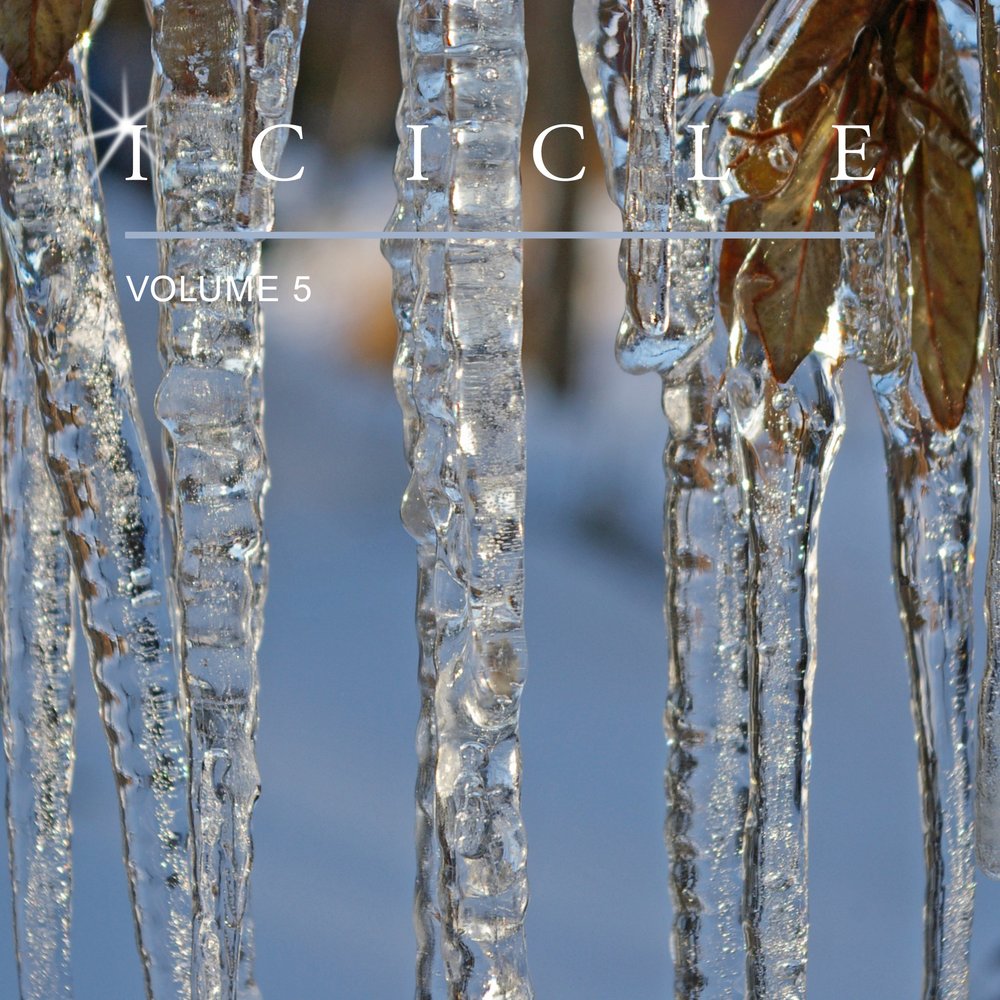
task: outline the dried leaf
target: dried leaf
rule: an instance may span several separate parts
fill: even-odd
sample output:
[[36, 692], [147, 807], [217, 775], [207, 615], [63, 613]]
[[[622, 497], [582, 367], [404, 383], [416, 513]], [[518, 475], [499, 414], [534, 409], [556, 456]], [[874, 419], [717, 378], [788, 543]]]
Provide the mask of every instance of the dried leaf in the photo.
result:
[[[761, 340], [774, 374], [779, 381], [786, 381], [810, 352], [824, 329], [840, 275], [841, 249], [838, 240], [777, 240], [764, 238], [755, 241], [738, 269], [733, 295], [750, 330]], [[836, 232], [839, 224], [829, 181], [831, 162], [836, 154], [836, 138], [831, 126], [836, 119], [834, 100], [829, 98], [791, 176], [779, 196], [756, 202], [757, 225], [747, 228], [778, 232]], [[730, 273], [734, 263], [727, 260], [722, 273]]]
[[897, 63], [907, 60], [899, 69], [909, 71], [910, 81], [922, 85], [928, 103], [910, 99], [905, 127], [920, 134], [902, 182], [902, 204], [910, 246], [912, 298], [912, 337], [925, 394], [937, 423], [950, 430], [960, 423], [977, 364], [984, 257], [978, 214], [976, 186], [970, 169], [977, 156], [967, 137], [971, 129], [956, 58], [947, 31], [933, 11], [913, 11], [912, 49], [897, 51]]
[[[881, 183], [888, 159], [897, 162], [902, 176], [902, 208], [911, 250], [912, 292], [912, 340], [927, 399], [937, 423], [948, 429], [960, 422], [976, 365], [983, 256], [972, 167], [977, 159], [961, 73], [951, 37], [934, 0], [870, 0], [841, 6], [813, 3], [760, 89], [757, 118], [751, 129], [734, 133], [747, 141], [733, 169], [749, 198], [730, 207], [728, 230], [836, 231], [838, 198], [835, 124], [871, 125], [867, 162], [854, 161], [860, 175], [876, 168], [875, 184]], [[721, 255], [719, 291], [722, 313], [730, 325], [737, 307], [751, 332], [761, 340], [776, 379], [786, 381], [813, 348], [824, 327], [841, 273], [838, 242], [761, 240], [726, 240]], [[773, 154], [779, 141], [792, 150], [791, 169]]]
[[903, 183], [903, 202], [912, 263], [912, 317], [913, 347], [917, 357], [923, 386], [935, 419], [944, 429], [952, 429], [960, 423], [976, 368], [983, 264], [975, 186], [970, 173], [955, 165], [955, 160], [934, 143], [926, 142], [919, 147]]
[[753, 198], [765, 198], [777, 193], [788, 180], [788, 172], [773, 165], [774, 154], [782, 147], [797, 157], [816, 128], [816, 119], [830, 99], [831, 91], [839, 87], [851, 58], [855, 40], [872, 16], [873, 0], [849, 0], [838, 4], [814, 3], [795, 32], [793, 40], [779, 55], [775, 65], [759, 89], [755, 125], [744, 134], [749, 139], [744, 158], [732, 165], [741, 189]]
[[0, 54], [15, 79], [9, 83], [34, 92], [41, 90], [59, 74], [72, 47], [89, 28], [93, 14], [94, 0], [0, 0]]

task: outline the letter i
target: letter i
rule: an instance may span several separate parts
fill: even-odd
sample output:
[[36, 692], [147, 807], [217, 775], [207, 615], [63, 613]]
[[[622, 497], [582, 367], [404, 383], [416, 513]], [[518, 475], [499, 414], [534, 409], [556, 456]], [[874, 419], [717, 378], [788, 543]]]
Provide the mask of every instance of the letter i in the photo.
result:
[[422, 155], [423, 131], [430, 126], [426, 125], [409, 125], [408, 128], [414, 133], [413, 152], [413, 164], [414, 170], [412, 175], [407, 179], [410, 181], [426, 181], [428, 178], [422, 175]]

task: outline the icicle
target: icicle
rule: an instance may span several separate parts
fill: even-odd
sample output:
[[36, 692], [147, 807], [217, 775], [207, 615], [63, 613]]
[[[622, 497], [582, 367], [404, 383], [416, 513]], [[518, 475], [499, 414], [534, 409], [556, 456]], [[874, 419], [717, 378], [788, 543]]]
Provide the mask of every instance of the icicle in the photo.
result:
[[[416, 923], [418, 932], [417, 1000], [442, 995], [435, 954], [440, 946], [449, 998], [520, 1000], [533, 996], [527, 973], [523, 920], [527, 903], [526, 850], [520, 803], [519, 703], [525, 668], [523, 621], [524, 402], [521, 369], [521, 244], [517, 241], [398, 242], [389, 237], [384, 250], [394, 269], [395, 305], [401, 336], [395, 376], [405, 420], [406, 453], [413, 473], [403, 503], [403, 522], [417, 541], [420, 571], [417, 613], [422, 701], [418, 738]], [[396, 167], [400, 204], [389, 228], [397, 230], [518, 231], [521, 225], [518, 157], [527, 79], [521, 1], [454, 0], [404, 3], [399, 16], [404, 89], [399, 118], [401, 149]], [[413, 126], [431, 125], [423, 134], [423, 181], [413, 181]]]
[[[975, 895], [972, 818], [970, 804], [971, 780], [968, 757], [971, 635], [973, 626], [972, 551], [974, 538], [976, 474], [983, 416], [975, 387], [962, 425], [954, 432], [940, 431], [929, 413], [917, 379], [912, 376], [907, 380], [875, 379], [889, 468], [894, 567], [911, 672], [912, 700], [920, 763], [926, 867], [924, 996], [960, 999], [969, 996], [968, 965]], [[888, 382], [888, 392], [878, 389]]]
[[[221, 296], [215, 303], [170, 301], [161, 310], [160, 347], [166, 371], [156, 400], [169, 462], [182, 659], [188, 700], [194, 827], [195, 926], [193, 988], [198, 999], [256, 995], [250, 953], [241, 952], [252, 860], [251, 815], [260, 788], [255, 752], [258, 681], [257, 654], [260, 641], [266, 574], [262, 506], [268, 480], [262, 425], [263, 324], [256, 291]], [[153, 117], [158, 146], [156, 179], [159, 226], [165, 230], [268, 230], [274, 225], [274, 183], [253, 163], [252, 146], [265, 129], [290, 121], [306, 12], [306, 0], [215, 0], [195, 5], [188, 0], [153, 0], [154, 48]], [[162, 271], [173, 276], [196, 275], [252, 289], [260, 272], [261, 246], [257, 240], [165, 240], [161, 246]], [[288, 130], [279, 128], [261, 141], [259, 163], [275, 175]]]
[[[394, 371], [395, 392], [404, 416], [404, 451], [412, 473], [402, 510], [404, 524], [417, 543], [418, 576], [416, 614], [419, 648], [420, 709], [417, 730], [418, 765], [415, 791], [416, 819], [415, 826], [416, 868], [413, 915], [417, 941], [415, 1000], [430, 1000], [443, 994], [443, 970], [438, 963], [443, 908], [438, 900], [442, 850], [436, 833], [435, 784], [438, 740], [434, 702], [437, 677], [435, 651], [438, 628], [434, 584], [438, 540], [431, 518], [432, 503], [442, 510], [451, 505], [440, 477], [448, 468], [443, 463], [444, 433], [452, 433], [447, 408], [433, 409], [434, 394], [448, 376], [448, 368], [442, 365], [444, 344], [433, 344], [413, 322], [419, 277], [416, 270], [418, 245], [407, 240], [384, 240], [382, 250], [392, 268], [394, 312], [400, 332]], [[399, 202], [390, 227], [404, 232], [416, 230], [418, 208], [423, 212], [423, 185], [406, 181], [414, 149], [409, 125], [433, 113], [411, 73], [404, 72], [416, 50], [422, 22], [411, 5], [402, 4], [398, 21], [401, 62], [404, 68], [403, 90], [396, 125], [401, 139], [395, 171]]]
[[[694, 133], [689, 126], [708, 125], [716, 104], [710, 93], [712, 74], [711, 58], [703, 32], [708, 9], [706, 0], [633, 0], [631, 18], [631, 117], [624, 197], [624, 220], [627, 230], [702, 230], [718, 211], [713, 207], [707, 217], [699, 214], [706, 196], [710, 201], [714, 195], [692, 181]], [[669, 371], [712, 337], [713, 327], [712, 299], [691, 295], [690, 276], [700, 274], [709, 282], [711, 251], [708, 242], [636, 239], [623, 242], [622, 265], [626, 283], [626, 309], [617, 344], [619, 362], [628, 372]]]
[[[405, 458], [413, 473], [401, 509], [404, 524], [417, 543], [418, 575], [416, 618], [419, 643], [420, 710], [417, 729], [418, 765], [415, 792], [416, 814], [415, 835], [417, 868], [413, 911], [417, 945], [415, 997], [419, 1000], [442, 996], [444, 971], [439, 962], [441, 928], [444, 908], [440, 900], [441, 848], [436, 829], [435, 782], [438, 752], [435, 694], [438, 674], [436, 656], [439, 611], [435, 605], [435, 571], [437, 560], [437, 537], [431, 517], [432, 504], [443, 510], [452, 505], [441, 477], [448, 469], [443, 463], [444, 435], [454, 435], [449, 409], [433, 406], [437, 389], [445, 389], [450, 372], [444, 353], [448, 346], [423, 336], [423, 329], [413, 324], [419, 277], [417, 270], [417, 243], [390, 239], [383, 242], [383, 252], [393, 269], [393, 307], [400, 333], [394, 376], [397, 397], [404, 416]], [[421, 18], [410, 4], [402, 4], [398, 21], [401, 61], [404, 68], [403, 92], [396, 123], [401, 141], [395, 169], [399, 203], [389, 228], [410, 232], [417, 228], [418, 211], [424, 216], [424, 184], [408, 182], [414, 147], [409, 126], [434, 114], [412, 74], [405, 71], [423, 34]]]
[[159, 1000], [188, 998], [190, 911], [186, 756], [178, 710], [178, 687], [160, 533], [160, 509], [132, 385], [129, 353], [121, 322], [101, 204], [80, 63], [76, 57], [68, 74], [35, 96], [9, 89], [0, 101], [0, 124], [3, 134], [3, 234], [16, 279], [18, 303], [26, 325], [45, 427], [50, 471], [61, 498], [95, 680], [117, 780], [125, 837], [125, 855], [149, 997]]
[[675, 992], [678, 997], [691, 998], [742, 994], [746, 965], [741, 918], [743, 875], [741, 856], [748, 790], [745, 595], [747, 579], [747, 537], [731, 455], [732, 429], [716, 356], [701, 363], [682, 387], [664, 386], [663, 404], [671, 427], [664, 460], [667, 474], [665, 541], [667, 576], [666, 616], [670, 643], [670, 688], [665, 718], [669, 749], [667, 772], [668, 814], [666, 828], [674, 909]]
[[979, 13], [984, 145], [987, 177], [987, 309], [990, 368], [993, 387], [991, 410], [990, 455], [991, 535], [986, 604], [988, 627], [987, 665], [979, 705], [980, 730], [977, 761], [975, 825], [979, 866], [990, 876], [1000, 879], [1000, 512], [1000, 393], [996, 390], [1000, 382], [1000, 249], [997, 244], [1000, 231], [1000, 8], [990, 0], [979, 0]]
[[[630, 242], [624, 249], [655, 255], [642, 258], [644, 271], [624, 267], [631, 305], [619, 338], [619, 356], [628, 371], [659, 370], [664, 382], [663, 407], [671, 430], [664, 457], [667, 483], [665, 504], [666, 616], [670, 646], [670, 690], [665, 718], [668, 745], [666, 830], [674, 908], [675, 993], [686, 998], [742, 994], [746, 969], [741, 918], [743, 874], [741, 851], [748, 793], [745, 605], [747, 538], [732, 461], [732, 428], [724, 385], [728, 345], [727, 333], [715, 324], [715, 294], [709, 241], [667, 244]], [[583, 72], [606, 159], [612, 196], [625, 206], [624, 178], [628, 178], [629, 203], [623, 218], [627, 229], [701, 229], [718, 224], [718, 189], [695, 182], [693, 133], [684, 126], [713, 123], [716, 100], [710, 96], [712, 65], [704, 29], [707, 4], [685, 1], [664, 12], [654, 4], [639, 4], [635, 26], [629, 24], [630, 4], [579, 0], [575, 19]], [[640, 320], [634, 303], [657, 301], [658, 321]], [[635, 125], [630, 137], [625, 131], [630, 73]], [[640, 215], [640, 208], [656, 205], [659, 215]]]
[[574, 25], [581, 71], [589, 96], [593, 119], [604, 159], [608, 190], [618, 207], [624, 211], [631, 111], [632, 0], [576, 0], [574, 8]]
[[2, 712], [8, 773], [6, 806], [13, 895], [16, 951], [21, 1000], [58, 1000], [72, 997], [70, 954], [72, 872], [69, 800], [74, 764], [74, 689], [72, 671], [73, 622], [69, 552], [62, 532], [62, 510], [46, 466], [44, 433], [36, 400], [35, 377], [28, 354], [27, 333], [19, 316], [10, 275], [7, 268], [2, 384], [2, 530], [0, 534], [0, 604], [4, 608]]
[[845, 196], [840, 213], [842, 228], [876, 231], [878, 240], [847, 245], [838, 308], [847, 333], [870, 372], [881, 419], [889, 477], [893, 567], [911, 677], [911, 698], [918, 750], [926, 869], [923, 997], [968, 997], [969, 958], [975, 895], [969, 754], [970, 667], [974, 609], [973, 578], [977, 477], [982, 421], [979, 384], [973, 385], [963, 419], [956, 431], [943, 431], [934, 419], [919, 376], [913, 350], [911, 289], [914, 280], [897, 170], [890, 169], [877, 189], [861, 188]]
[[[816, 667], [817, 535], [822, 498], [844, 429], [839, 373], [844, 345], [821, 311], [809, 339], [816, 345], [785, 383], [777, 380], [760, 341], [750, 331], [741, 312], [748, 298], [736, 277], [732, 354], [735, 364], [727, 380], [739, 445], [737, 456], [750, 532], [750, 562], [747, 593], [748, 679], [750, 694], [750, 790], [744, 848], [745, 887], [744, 918], [747, 948], [747, 995], [801, 1000], [805, 997], [808, 936], [808, 792], [813, 679]], [[742, 141], [732, 127], [762, 131], [771, 128], [770, 109], [758, 107], [759, 90], [769, 74], [782, 70], [774, 54], [792, 44], [802, 23], [802, 2], [771, 3], [743, 46], [726, 87], [729, 136], [722, 160], [738, 163]], [[766, 159], [777, 174], [787, 163], [779, 140]], [[814, 225], [835, 228], [836, 218], [818, 212]], [[779, 198], [799, 197], [790, 183]], [[735, 199], [743, 194], [729, 178]], [[792, 220], [776, 228], [795, 228]]]
[[739, 436], [752, 543], [748, 593], [751, 787], [744, 854], [746, 870], [745, 920], [748, 937], [748, 988], [754, 997], [804, 998], [808, 929], [807, 797], [809, 770], [812, 685], [816, 664], [816, 537], [822, 496], [843, 429], [842, 405], [836, 373], [837, 358], [811, 354], [788, 384], [779, 384], [770, 373], [763, 355], [744, 354], [742, 364], [749, 370], [730, 374], [730, 389]]

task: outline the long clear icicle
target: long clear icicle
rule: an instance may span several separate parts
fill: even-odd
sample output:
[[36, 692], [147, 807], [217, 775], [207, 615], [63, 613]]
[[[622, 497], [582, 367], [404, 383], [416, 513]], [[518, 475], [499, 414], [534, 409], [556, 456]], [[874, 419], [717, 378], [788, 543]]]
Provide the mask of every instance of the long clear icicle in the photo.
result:
[[898, 199], [900, 180], [891, 172], [880, 190], [861, 189], [845, 196], [840, 218], [843, 228], [876, 231], [878, 240], [846, 246], [838, 310], [845, 332], [869, 371], [881, 419], [888, 471], [893, 567], [911, 679], [911, 700], [918, 749], [926, 876], [924, 916], [924, 997], [966, 997], [974, 899], [973, 840], [968, 742], [971, 735], [968, 712], [973, 614], [972, 576], [978, 455], [983, 419], [975, 385], [962, 423], [953, 433], [940, 430], [933, 418], [914, 368], [910, 329], [912, 321], [908, 288], [911, 281], [907, 241]]
[[[846, 334], [869, 371], [881, 419], [888, 472], [893, 567], [911, 679], [911, 700], [918, 751], [926, 876], [924, 915], [924, 997], [965, 998], [969, 990], [969, 957], [975, 896], [969, 743], [972, 728], [969, 719], [970, 675], [974, 613], [973, 576], [978, 462], [983, 420], [978, 378], [973, 384], [963, 419], [955, 431], [943, 431], [934, 419], [920, 380], [913, 348], [912, 274], [910, 244], [901, 207], [900, 176], [893, 166], [876, 189], [860, 188], [844, 196], [840, 213], [842, 228], [876, 231], [877, 240], [846, 246], [838, 309]], [[951, 11], [958, 40], [972, 28]]]
[[[668, 244], [650, 240], [625, 243], [623, 260], [629, 304], [618, 342], [620, 360], [628, 371], [658, 370], [663, 379], [663, 406], [670, 432], [664, 458], [667, 483], [665, 502], [666, 618], [670, 647], [669, 693], [665, 721], [669, 749], [666, 782], [668, 809], [666, 829], [674, 910], [675, 995], [688, 998], [742, 994], [745, 964], [741, 918], [743, 875], [741, 855], [747, 800], [747, 701], [744, 609], [747, 565], [747, 537], [732, 460], [732, 426], [725, 389], [728, 337], [716, 324], [710, 243]], [[683, 126], [711, 123], [717, 101], [711, 96], [712, 60], [705, 33], [706, 3], [683, 2], [672, 5], [578, 0], [575, 17], [581, 64], [605, 157], [612, 196], [623, 207], [626, 229], [714, 229], [719, 211], [717, 189], [695, 183], [692, 133]]]
[[670, 643], [670, 689], [665, 718], [669, 750], [667, 772], [668, 814], [666, 828], [674, 906], [675, 993], [682, 998], [740, 995], [746, 975], [742, 924], [742, 844], [748, 791], [745, 596], [747, 577], [747, 536], [732, 460], [733, 428], [718, 374], [706, 358], [683, 388], [665, 386], [663, 400], [671, 429], [664, 458], [667, 475], [665, 539], [667, 562], [667, 620]]
[[[737, 455], [750, 534], [750, 561], [747, 592], [750, 787], [744, 848], [744, 924], [747, 948], [747, 993], [753, 997], [805, 998], [808, 945], [808, 795], [813, 682], [816, 668], [817, 556], [818, 528], [823, 495], [845, 426], [839, 374], [844, 352], [839, 332], [820, 318], [813, 337], [815, 348], [785, 384], [775, 380], [761, 343], [751, 334], [737, 309], [731, 352], [735, 365], [727, 380], [739, 446]], [[727, 85], [727, 123], [762, 132], [775, 124], [768, 117], [757, 121], [758, 88], [774, 68], [774, 52], [781, 52], [801, 26], [802, 0], [772, 3], [742, 47]], [[732, 162], [740, 152], [721, 137], [726, 146], [724, 162]]]
[[979, 0], [979, 42], [981, 65], [984, 146], [987, 181], [987, 309], [990, 370], [993, 388], [991, 407], [990, 458], [991, 533], [986, 606], [988, 626], [987, 664], [979, 704], [979, 737], [977, 762], [975, 823], [979, 866], [993, 878], [1000, 878], [1000, 512], [1000, 393], [996, 390], [1000, 382], [1000, 221], [1000, 5], [992, 0]]
[[126, 863], [148, 993], [153, 1000], [189, 998], [190, 908], [186, 755], [178, 704], [178, 684], [160, 530], [161, 512], [131, 378], [130, 357], [120, 315], [90, 132], [79, 51], [68, 75], [34, 96], [9, 89], [0, 100], [0, 125], [3, 135], [2, 225], [36, 376], [46, 435], [49, 469], [60, 496], [102, 716], [107, 730], [122, 813]]
[[[395, 390], [404, 418], [404, 452], [412, 473], [402, 509], [403, 522], [417, 544], [418, 572], [416, 618], [419, 646], [420, 709], [417, 727], [418, 768], [415, 789], [415, 824], [416, 870], [413, 913], [417, 944], [415, 1000], [432, 1000], [443, 991], [443, 969], [439, 964], [442, 909], [437, 899], [441, 867], [441, 847], [437, 837], [435, 782], [438, 746], [435, 695], [437, 679], [436, 649], [439, 611], [435, 603], [435, 573], [437, 561], [437, 535], [431, 517], [432, 505], [443, 511], [451, 506], [455, 488], [447, 489], [442, 476], [449, 471], [444, 459], [452, 431], [449, 409], [432, 407], [439, 387], [444, 388], [450, 375], [450, 360], [445, 355], [446, 345], [434, 339], [435, 330], [424, 336], [422, 315], [416, 312], [418, 244], [401, 240], [385, 240], [382, 249], [392, 269], [394, 310], [400, 334], [394, 369]], [[419, 213], [425, 216], [423, 188], [409, 181], [407, 166], [414, 152], [408, 124], [434, 118], [434, 108], [414, 84], [414, 73], [404, 71], [403, 90], [396, 122], [401, 140], [395, 171], [399, 201], [390, 228], [413, 232]], [[411, 4], [401, 4], [398, 21], [401, 64], [404, 68], [417, 58], [415, 45], [422, 34], [422, 21]]]
[[739, 432], [743, 478], [750, 521], [751, 553], [748, 593], [751, 783], [744, 854], [746, 873], [745, 925], [747, 931], [749, 991], [753, 997], [805, 997], [808, 931], [808, 792], [812, 689], [816, 665], [817, 533], [822, 496], [843, 429], [842, 401], [835, 371], [836, 358], [811, 355], [788, 384], [778, 385], [762, 355], [742, 359], [749, 372], [729, 376], [734, 415]]
[[911, 672], [912, 700], [920, 765], [926, 868], [924, 996], [960, 999], [969, 996], [968, 965], [975, 892], [970, 770], [968, 753], [971, 640], [974, 608], [971, 553], [974, 541], [976, 476], [982, 428], [981, 409], [975, 386], [967, 413], [958, 431], [938, 431], [913, 380], [899, 382], [889, 394], [876, 393], [882, 415], [891, 492], [894, 567]]
[[[422, 704], [418, 735], [416, 919], [418, 942], [416, 997], [530, 999], [523, 920], [527, 903], [526, 844], [520, 810], [519, 706], [525, 668], [523, 624], [524, 398], [520, 358], [522, 262], [520, 241], [479, 240], [398, 242], [389, 237], [384, 250], [394, 270], [395, 306], [401, 332], [395, 379], [405, 419], [406, 454], [413, 473], [403, 503], [403, 521], [419, 545], [418, 623]], [[404, 88], [399, 117], [401, 149], [397, 165], [399, 204], [389, 230], [519, 231], [521, 224], [518, 161], [527, 83], [521, 0], [404, 0], [399, 16]], [[423, 181], [413, 181], [413, 130], [427, 124], [423, 137]]]
[[[261, 271], [260, 241], [183, 239], [161, 243], [162, 272], [198, 284], [197, 302], [168, 302], [161, 310], [160, 347], [166, 371], [156, 400], [170, 472], [176, 589], [191, 750], [195, 927], [193, 989], [197, 998], [254, 997], [251, 953], [243, 941], [252, 861], [251, 816], [260, 786], [254, 746], [257, 723], [258, 665], [266, 575], [266, 553], [262, 509], [268, 478], [262, 421], [263, 320], [256, 293], [238, 295], [226, 288], [251, 288]], [[266, 128], [290, 122], [307, 0], [211, 0], [153, 0], [153, 119], [157, 142], [156, 188], [159, 226], [169, 231], [272, 229], [274, 183], [253, 164], [253, 143]], [[262, 166], [274, 176], [288, 130], [270, 131], [260, 147]]]
[[67, 1000], [72, 997], [70, 958], [72, 872], [69, 800], [74, 764], [74, 687], [72, 671], [73, 621], [70, 556], [63, 533], [61, 502], [48, 473], [44, 440], [26, 331], [18, 311], [8, 268], [2, 322], [4, 347], [0, 420], [3, 445], [0, 476], [2, 519], [0, 526], [0, 605], [6, 609], [3, 630], [3, 671], [0, 701], [8, 772], [6, 805], [17, 961], [21, 1000]]

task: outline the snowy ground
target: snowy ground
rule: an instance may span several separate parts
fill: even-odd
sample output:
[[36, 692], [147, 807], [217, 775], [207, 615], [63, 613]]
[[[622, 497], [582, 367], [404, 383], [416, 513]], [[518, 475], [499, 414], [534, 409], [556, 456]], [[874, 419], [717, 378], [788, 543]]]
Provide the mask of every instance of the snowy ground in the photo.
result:
[[[360, 279], [389, 285], [386, 267], [371, 244], [343, 250], [287, 248], [280, 265], [299, 274], [304, 260], [326, 293], [312, 310], [273, 316], [268, 359], [268, 435], [275, 480], [267, 512], [274, 561], [266, 631], [260, 749], [264, 792], [257, 814], [255, 892], [260, 980], [268, 1000], [398, 1000], [412, 994], [412, 835], [413, 731], [417, 707], [412, 609], [415, 573], [412, 544], [398, 523], [398, 500], [406, 480], [396, 406], [388, 372], [362, 372], [345, 362], [339, 334], [354, 309], [347, 292]], [[662, 422], [655, 379], [632, 380], [618, 372], [608, 349], [620, 302], [612, 246], [597, 246], [588, 260], [606, 278], [588, 294], [584, 388], [571, 403], [557, 403], [534, 385], [529, 417], [528, 630], [532, 666], [524, 703], [525, 810], [531, 845], [530, 951], [537, 996], [551, 1000], [664, 1000], [669, 990], [667, 872], [661, 837], [665, 651], [661, 614], [660, 518]], [[906, 667], [889, 573], [889, 542], [879, 432], [864, 378], [852, 369], [847, 378], [850, 425], [827, 497], [821, 558], [820, 667], [817, 684], [812, 799], [810, 1000], [902, 1000], [919, 996], [922, 892], [921, 841]], [[138, 1000], [142, 989], [131, 935], [112, 782], [92, 691], [81, 670], [79, 756], [75, 796], [77, 1000]], [[1000, 889], [983, 884], [975, 941], [974, 1000], [1000, 997]], [[133, 274], [154, 268], [154, 248], [121, 242], [123, 229], [149, 224], [127, 194], [113, 189], [111, 218], [119, 261]], [[155, 317], [131, 307], [128, 316], [143, 399], [150, 401], [156, 380]], [[351, 198], [367, 217], [311, 218], [301, 228], [348, 224], [379, 228], [392, 194], [380, 180], [376, 191]], [[8, 909], [0, 906], [0, 997], [15, 990]]]

